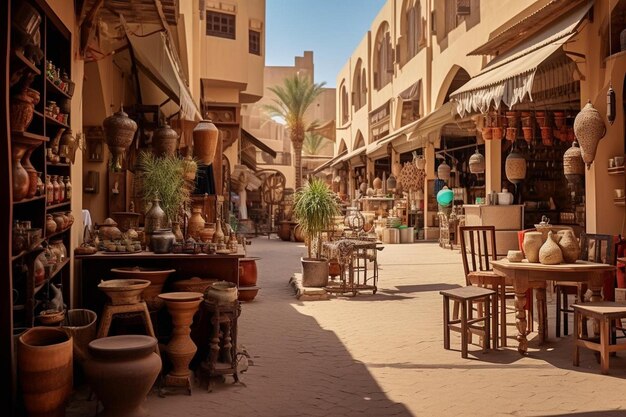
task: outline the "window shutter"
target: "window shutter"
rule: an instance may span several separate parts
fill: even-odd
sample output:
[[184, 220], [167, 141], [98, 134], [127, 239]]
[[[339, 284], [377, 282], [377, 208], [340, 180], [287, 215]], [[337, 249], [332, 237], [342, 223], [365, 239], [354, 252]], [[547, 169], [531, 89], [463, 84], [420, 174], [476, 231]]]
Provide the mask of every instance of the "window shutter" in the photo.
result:
[[378, 89], [380, 84], [379, 75], [379, 74], [376, 70], [373, 75], [373, 80], [374, 88]]
[[386, 65], [386, 69], [387, 73], [392, 74], [393, 74], [394, 70], [394, 49], [392, 48], [390, 42], [388, 45], [388, 51]]
[[459, 15], [470, 15], [471, 11], [470, 0], [456, 0], [456, 14]]

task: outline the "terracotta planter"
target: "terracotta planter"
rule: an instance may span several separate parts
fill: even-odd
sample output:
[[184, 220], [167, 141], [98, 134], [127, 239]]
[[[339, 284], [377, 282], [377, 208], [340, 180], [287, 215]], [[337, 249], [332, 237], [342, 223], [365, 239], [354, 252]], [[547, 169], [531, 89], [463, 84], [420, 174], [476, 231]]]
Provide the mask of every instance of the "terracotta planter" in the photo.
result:
[[503, 128], [501, 127], [493, 127], [492, 130], [492, 136], [493, 140], [502, 140], [503, 136]]
[[152, 146], [153, 152], [157, 157], [171, 156], [175, 156], [178, 148], [178, 141], [179, 137], [178, 133], [167, 124], [155, 130], [152, 139]]
[[287, 221], [281, 221], [280, 223], [279, 221], [278, 237], [283, 241], [290, 241], [291, 239], [291, 222]]
[[204, 242], [212, 242], [213, 235], [215, 234], [215, 223], [205, 223], [205, 224], [204, 228], [199, 231], [199, 236], [201, 241]]
[[552, 128], [548, 126], [542, 126], [541, 129], [541, 133], [542, 143], [546, 146], [552, 146], [553, 142], [553, 135]]
[[150, 285], [150, 281], [141, 279], [116, 279], [112, 280], [102, 281], [97, 287], [108, 296], [112, 305], [122, 305], [135, 304], [142, 301], [142, 292]]
[[10, 125], [12, 131], [23, 132], [27, 129], [32, 121], [34, 113], [34, 106], [32, 97], [25, 90], [20, 93], [12, 97], [10, 103]]
[[218, 143], [219, 131], [215, 125], [209, 120], [205, 120], [200, 122], [193, 131], [193, 156], [205, 165], [209, 165], [213, 163]]
[[546, 120], [546, 116], [545, 112], [541, 111], [535, 113], [535, 117], [537, 124], [540, 128], [543, 127], [547, 126]]
[[247, 287], [256, 286], [257, 282], [258, 274], [256, 261], [260, 258], [253, 257], [249, 258], [243, 258], [239, 260], [239, 287]]
[[104, 417], [137, 417], [147, 415], [142, 407], [147, 395], [157, 378], [161, 369], [161, 359], [155, 352], [157, 341], [154, 337], [139, 335], [122, 335], [101, 338], [93, 341], [89, 344], [91, 359], [85, 363], [84, 367], [86, 376], [98, 399], [102, 402], [105, 410], [97, 416]]
[[117, 279], [142, 280], [146, 280], [150, 282], [149, 286], [143, 290], [143, 299], [146, 303], [150, 311], [160, 310], [164, 304], [162, 300], [158, 296], [162, 291], [164, 285], [168, 277], [177, 270], [173, 269], [167, 269], [147, 268], [136, 266], [135, 267], [121, 268], [115, 268], [111, 269], [111, 274], [112, 278]]
[[58, 417], [65, 416], [65, 407], [72, 391], [73, 365], [73, 343], [71, 338], [61, 329], [45, 327], [34, 327], [22, 334], [19, 338], [18, 343], [17, 362], [18, 374], [26, 411], [29, 417]]
[[524, 139], [527, 143], [531, 143], [533, 138], [534, 130], [534, 128], [532, 127], [522, 127], [523, 135]]
[[482, 130], [482, 136], [485, 141], [490, 140], [492, 140], [493, 136], [492, 135], [492, 128], [490, 127], [483, 127]]
[[555, 111], [553, 114], [554, 118], [554, 122], [557, 129], [561, 129], [564, 126], [565, 122], [565, 113], [560, 111]]
[[294, 231], [294, 238], [296, 242], [304, 242], [305, 240], [305, 236], [303, 230], [302, 232], [302, 228], [299, 224], [295, 226]]
[[193, 320], [193, 317], [202, 301], [203, 294], [194, 292], [175, 292], [173, 293], [160, 294], [159, 297], [165, 301], [168, 311], [172, 317], [173, 328], [172, 333], [172, 337], [165, 350], [172, 363], [172, 369], [165, 378], [165, 385], [173, 385], [190, 384], [190, 375], [189, 364], [198, 349], [190, 337], [190, 326]]
[[508, 127], [506, 130], [506, 139], [513, 142], [514, 141], [517, 139], [517, 128], [515, 127]]
[[121, 169], [121, 162], [124, 154], [132, 142], [137, 128], [137, 124], [134, 120], [130, 119], [122, 109], [103, 120], [103, 126], [106, 142], [114, 158], [113, 160], [113, 164], [116, 169]]

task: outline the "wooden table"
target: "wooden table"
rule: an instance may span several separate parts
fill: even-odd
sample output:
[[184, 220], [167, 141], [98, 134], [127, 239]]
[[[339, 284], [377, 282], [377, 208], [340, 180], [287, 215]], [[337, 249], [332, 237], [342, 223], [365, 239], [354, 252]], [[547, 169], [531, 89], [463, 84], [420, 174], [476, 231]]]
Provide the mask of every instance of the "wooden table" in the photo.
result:
[[519, 344], [518, 351], [522, 354], [527, 353], [527, 321], [524, 307], [526, 303], [526, 291], [530, 288], [537, 289], [537, 304], [539, 315], [539, 332], [540, 342], [547, 340], [547, 317], [545, 317], [546, 289], [546, 281], [555, 281], [586, 282], [592, 291], [591, 302], [602, 301], [601, 290], [605, 279], [613, 278], [605, 272], [615, 271], [615, 265], [603, 264], [584, 261], [578, 261], [574, 264], [544, 265], [537, 263], [529, 263], [526, 259], [518, 263], [512, 263], [505, 259], [490, 262], [495, 272], [513, 281], [515, 296], [516, 324], [518, 332], [517, 339]]

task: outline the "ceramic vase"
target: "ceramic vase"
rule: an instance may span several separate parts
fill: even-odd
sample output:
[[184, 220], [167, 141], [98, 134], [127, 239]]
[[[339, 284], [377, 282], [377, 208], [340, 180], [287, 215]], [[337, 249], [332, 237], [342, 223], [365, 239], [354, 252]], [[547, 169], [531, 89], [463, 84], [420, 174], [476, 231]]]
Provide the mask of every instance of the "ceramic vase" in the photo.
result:
[[523, 247], [524, 253], [528, 262], [535, 263], [539, 262], [539, 252], [543, 242], [542, 239], [542, 234], [539, 232], [528, 232], [524, 234]]
[[205, 224], [205, 220], [202, 215], [202, 211], [203, 209], [202, 205], [194, 205], [192, 208], [192, 214], [189, 220], [187, 228], [187, 237], [191, 237], [198, 242], [200, 236], [199, 235], [200, 231], [204, 228]]
[[47, 214], [46, 217], [46, 235], [49, 235], [53, 233], [57, 230], [57, 224], [54, 220], [52, 214]]
[[113, 163], [114, 168], [120, 170], [122, 167], [121, 162], [124, 154], [132, 142], [136, 131], [137, 131], [137, 124], [134, 120], [130, 119], [123, 109], [119, 111], [103, 120], [103, 126], [106, 142], [114, 158]]
[[155, 130], [152, 139], [152, 149], [154, 154], [158, 157], [171, 156], [175, 156], [178, 146], [178, 141], [179, 137], [178, 133], [167, 124]]
[[32, 417], [60, 417], [65, 416], [65, 407], [72, 391], [73, 365], [73, 341], [63, 330], [49, 327], [34, 327], [22, 334], [18, 341], [17, 364], [18, 375], [27, 416]]
[[207, 166], [213, 163], [218, 143], [219, 131], [215, 125], [209, 120], [203, 120], [193, 129], [193, 155], [202, 163]]
[[589, 101], [583, 109], [579, 112], [574, 121], [574, 131], [580, 145], [582, 157], [588, 169], [595, 158], [598, 142], [606, 134], [606, 128], [601, 115], [593, 106]]
[[167, 225], [167, 221], [166, 214], [160, 206], [160, 200], [157, 195], [152, 201], [151, 209], [146, 213], [144, 223], [144, 231], [147, 244], [150, 240], [150, 236], [155, 230], [165, 228]]
[[104, 409], [99, 417], [138, 417], [146, 415], [143, 405], [149, 392], [157, 378], [161, 369], [161, 359], [155, 352], [157, 341], [154, 337], [140, 335], [121, 335], [96, 339], [89, 343], [89, 350], [91, 357], [84, 365], [85, 374], [98, 399], [102, 402]]
[[20, 201], [27, 197], [30, 187], [30, 178], [28, 173], [21, 163], [21, 161], [25, 154], [28, 148], [28, 145], [14, 140], [11, 144], [12, 160], [12, 185], [13, 201], [15, 202]]
[[539, 263], [546, 265], [555, 265], [559, 264], [563, 262], [563, 255], [560, 247], [556, 240], [557, 238], [552, 231], [548, 231], [548, 237], [545, 242], [541, 247], [539, 253]]
[[179, 222], [172, 222], [172, 231], [175, 237], [175, 241], [182, 241], [184, 240], [184, 236], [181, 229], [180, 224]]
[[171, 229], [167, 228], [163, 228], [161, 229], [157, 229], [152, 232], [150, 239], [150, 247], [152, 251], [156, 254], [160, 254], [171, 253], [173, 245], [176, 239]]
[[561, 249], [562, 254], [564, 262], [569, 263], [575, 263], [579, 258], [581, 251], [579, 243], [573, 231], [571, 230], [563, 230], [558, 232], [561, 237], [558, 244]]

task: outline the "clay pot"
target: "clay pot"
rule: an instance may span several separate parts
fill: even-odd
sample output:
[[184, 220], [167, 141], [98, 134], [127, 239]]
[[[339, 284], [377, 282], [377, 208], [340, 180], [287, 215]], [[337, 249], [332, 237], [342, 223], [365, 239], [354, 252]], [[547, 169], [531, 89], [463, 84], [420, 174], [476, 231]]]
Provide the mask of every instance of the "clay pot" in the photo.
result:
[[151, 235], [155, 230], [165, 228], [167, 225], [167, 218], [165, 213], [162, 209], [159, 204], [160, 200], [157, 195], [152, 201], [152, 205], [149, 211], [146, 213], [144, 221], [144, 231], [145, 235], [146, 243], [149, 243]]
[[160, 254], [171, 253], [173, 245], [176, 240], [176, 238], [171, 229], [166, 228], [156, 230], [151, 234], [150, 241], [150, 247], [152, 251], [156, 254]]
[[588, 169], [595, 158], [598, 142], [606, 134], [606, 128], [603, 119], [599, 113], [589, 101], [582, 110], [577, 115], [574, 122], [574, 129], [575, 135], [578, 140], [581, 150], [582, 157]]
[[26, 198], [30, 198], [34, 197], [37, 192], [39, 175], [37, 171], [33, 170], [31, 171], [27, 171], [29, 178], [29, 187], [28, 192], [26, 196]]
[[540, 111], [535, 113], [535, 119], [537, 123], [538, 126], [541, 127], [547, 126], [546, 121], [546, 113], [542, 111]]
[[189, 364], [198, 349], [190, 337], [190, 327], [193, 317], [202, 301], [203, 294], [195, 292], [175, 292], [173, 293], [160, 294], [159, 297], [165, 301], [168, 311], [172, 317], [173, 328], [172, 333], [172, 337], [165, 350], [172, 363], [172, 368], [165, 380], [166, 385], [168, 385], [168, 380], [181, 381], [185, 381], [188, 383], [190, 375]]
[[153, 152], [157, 157], [170, 156], [175, 156], [178, 146], [178, 141], [179, 137], [178, 133], [167, 124], [155, 130], [152, 139], [152, 146]]
[[236, 284], [230, 282], [224, 281], [219, 281], [212, 284], [207, 289], [205, 294], [206, 299], [211, 301], [217, 304], [229, 304], [233, 302], [237, 299], [237, 288]]
[[282, 241], [290, 241], [291, 237], [291, 222], [287, 221], [280, 221], [279, 223], [278, 236]]
[[578, 241], [572, 230], [562, 230], [557, 233], [561, 237], [558, 243], [561, 250], [564, 262], [569, 263], [575, 263], [579, 258], [581, 251], [581, 249]]
[[202, 215], [203, 207], [202, 205], [194, 205], [192, 208], [192, 214], [189, 220], [187, 230], [187, 236], [191, 237], [195, 240], [199, 240], [200, 238], [199, 232], [204, 228], [205, 224], [205, 220]]
[[239, 290], [238, 296], [238, 300], [244, 302], [249, 302], [254, 300], [254, 299], [258, 294], [258, 292], [260, 288], [256, 286], [251, 286], [253, 287], [240, 287]]
[[534, 128], [532, 127], [522, 127], [523, 135], [524, 140], [528, 143], [531, 143], [533, 138]]
[[543, 243], [542, 234], [541, 232], [527, 232], [524, 234], [523, 247], [524, 253], [528, 262], [535, 263], [539, 262], [539, 252], [541, 247]]
[[121, 238], [121, 230], [117, 227], [117, 223], [111, 218], [107, 218], [102, 225], [100, 225], [98, 229], [100, 233], [101, 238], [104, 240], [116, 240]]
[[541, 136], [543, 145], [548, 146], [552, 146], [553, 142], [553, 135], [552, 128], [548, 126], [542, 126], [541, 129]]
[[205, 227], [199, 231], [199, 236], [201, 241], [204, 242], [212, 242], [212, 238], [215, 232], [215, 223], [205, 223]]
[[258, 275], [256, 261], [260, 258], [252, 257], [250, 258], [243, 258], [239, 260], [239, 286], [249, 287], [256, 285]]
[[12, 131], [21, 132], [25, 132], [32, 121], [34, 113], [34, 107], [33, 100], [26, 90], [24, 90], [11, 98], [10, 105], [10, 125]]
[[98, 399], [103, 403], [104, 411], [98, 416], [105, 417], [133, 417], [146, 415], [142, 407], [147, 395], [155, 382], [161, 370], [161, 359], [155, 352], [157, 341], [154, 337], [139, 335], [122, 335], [101, 338], [92, 341], [89, 345], [91, 359], [86, 362], [84, 366], [86, 376]]
[[143, 290], [143, 299], [146, 303], [150, 311], [156, 311], [161, 309], [164, 303], [158, 296], [162, 291], [164, 285], [167, 279], [172, 273], [177, 271], [173, 269], [143, 268], [145, 267], [134, 266], [136, 267], [129, 267], [115, 268], [111, 269], [111, 276], [115, 279], [131, 279], [146, 280], [150, 282], [149, 286]]
[[470, 156], [469, 161], [469, 165], [470, 173], [475, 174], [481, 174], [485, 172], [485, 160], [483, 155], [476, 149], [475, 153]]
[[193, 155], [202, 163], [207, 166], [212, 164], [215, 157], [218, 141], [219, 131], [215, 125], [209, 120], [203, 120], [193, 129]]
[[56, 232], [57, 228], [57, 224], [54, 220], [52, 214], [47, 214], [46, 217], [46, 235], [49, 235]]
[[27, 197], [30, 190], [30, 178], [28, 173], [21, 163], [21, 161], [29, 147], [27, 144], [14, 140], [11, 142], [12, 162], [12, 187], [13, 201], [15, 202], [20, 201]]
[[584, 179], [585, 171], [585, 164], [582, 158], [581, 150], [578, 146], [578, 142], [573, 142], [571, 147], [563, 154], [563, 162], [564, 174], [569, 183], [579, 183]]
[[108, 296], [112, 305], [123, 305], [136, 304], [142, 301], [142, 292], [150, 285], [150, 281], [142, 279], [114, 279], [112, 280], [102, 281], [98, 284], [98, 288]]
[[555, 236], [552, 231], [549, 231], [547, 240], [545, 242], [541, 247], [539, 253], [539, 263], [547, 265], [554, 265], [559, 264], [563, 262], [563, 255], [561, 249], [558, 244]]
[[505, 163], [505, 171], [507, 179], [512, 183], [515, 184], [521, 183], [526, 177], [526, 172], [527, 168], [526, 164], [526, 160], [523, 155], [513, 148], [511, 152], [507, 157]]
[[218, 218], [216, 224], [216, 228], [215, 233], [214, 233], [212, 238], [212, 242], [217, 244], [222, 243], [224, 243], [225, 239], [225, 235], [222, 229], [222, 226], [221, 219]]
[[493, 132], [492, 127], [483, 127], [482, 130], [482, 136], [485, 141], [494, 139], [493, 138]]
[[137, 123], [128, 117], [128, 115], [121, 109], [119, 111], [103, 120], [103, 126], [106, 142], [114, 158], [113, 164], [116, 169], [121, 169], [121, 160], [124, 154], [132, 142], [137, 128]]
[[53, 219], [56, 224], [56, 230], [59, 231], [63, 230], [65, 228], [65, 224], [66, 220], [61, 212], [58, 212], [53, 214]]
[[73, 365], [73, 341], [63, 330], [49, 327], [34, 327], [22, 334], [19, 338], [18, 342], [17, 363], [18, 375], [27, 415], [34, 417], [58, 417], [65, 416], [65, 407], [72, 391]]
[[73, 309], [68, 310], [61, 328], [73, 339], [73, 356], [75, 360], [81, 363], [88, 359], [88, 346], [91, 341], [95, 339], [96, 335], [96, 326], [97, 316], [95, 312], [85, 309]]
[[504, 131], [502, 127], [492, 127], [492, 139], [495, 140], [502, 140]]

